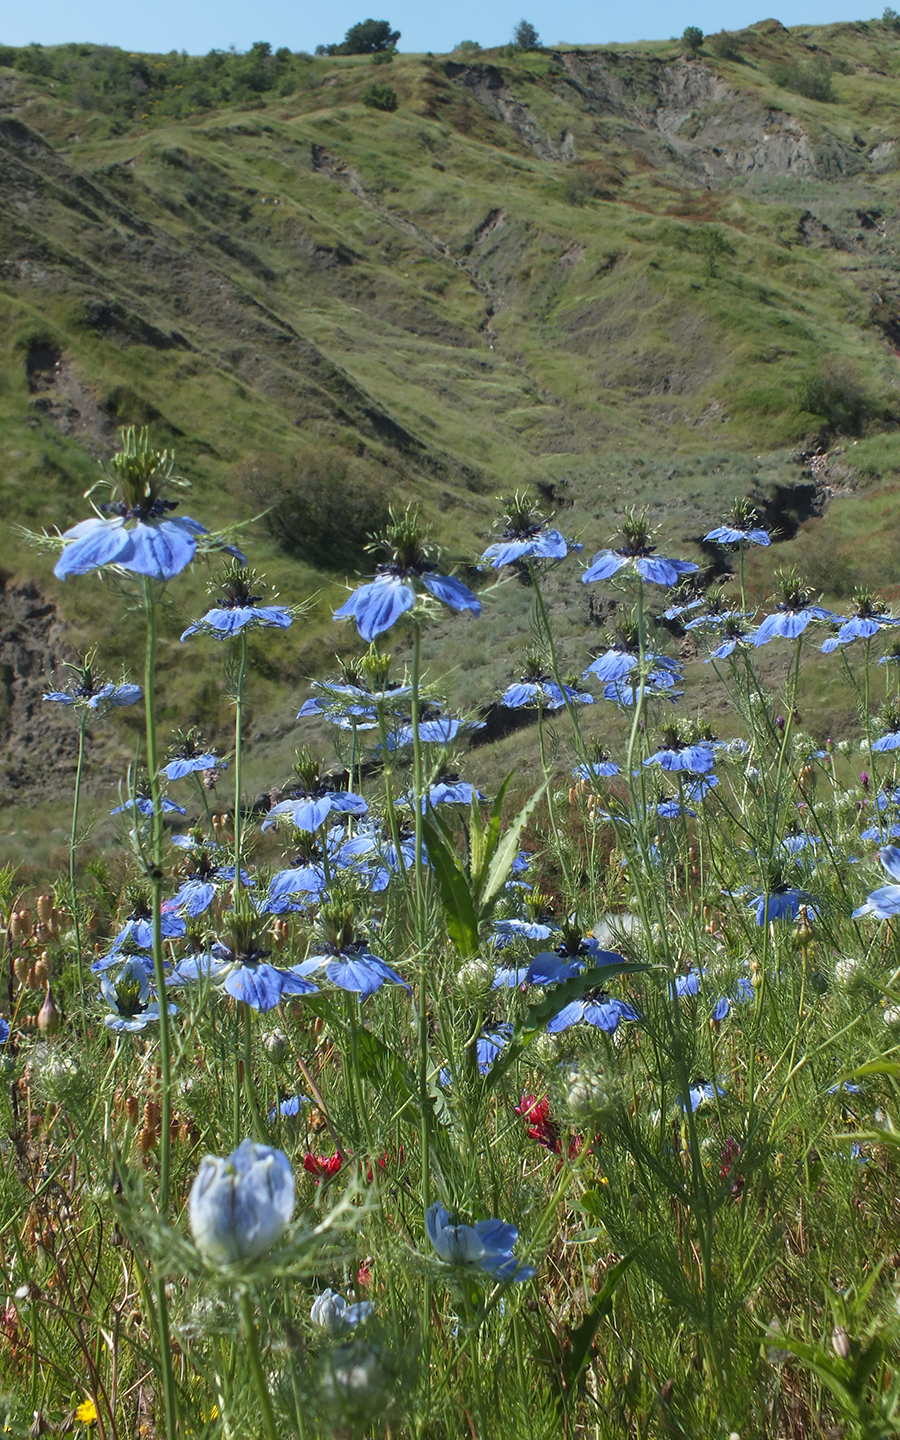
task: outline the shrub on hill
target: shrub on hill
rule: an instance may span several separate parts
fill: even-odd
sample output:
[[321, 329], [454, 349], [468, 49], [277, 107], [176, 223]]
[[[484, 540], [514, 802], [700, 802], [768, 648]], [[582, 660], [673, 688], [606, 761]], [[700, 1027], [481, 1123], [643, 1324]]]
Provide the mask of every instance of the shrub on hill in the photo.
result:
[[338, 568], [360, 564], [368, 535], [388, 522], [389, 486], [362, 460], [335, 447], [327, 447], [288, 465], [276, 456], [263, 456], [248, 463], [237, 475], [238, 496], [256, 510], [265, 509], [264, 523], [271, 537], [286, 554], [319, 566]]
[[375, 82], [366, 88], [360, 97], [363, 104], [369, 107], [383, 111], [395, 111], [398, 106], [398, 98], [395, 90], [382, 82]]
[[832, 104], [836, 98], [833, 90], [832, 77], [832, 67], [824, 57], [818, 56], [807, 64], [788, 62], [773, 67], [771, 74], [776, 84], [806, 98]]

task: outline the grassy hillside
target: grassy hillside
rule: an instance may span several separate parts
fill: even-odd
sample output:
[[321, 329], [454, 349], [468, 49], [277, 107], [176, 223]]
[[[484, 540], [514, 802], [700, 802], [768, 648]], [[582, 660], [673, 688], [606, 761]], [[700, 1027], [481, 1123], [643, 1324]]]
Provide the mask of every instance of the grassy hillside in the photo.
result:
[[[860, 579], [888, 589], [900, 583], [896, 534], [900, 457], [898, 205], [900, 32], [880, 22], [790, 29], [768, 20], [683, 56], [675, 43], [591, 50], [458, 52], [452, 56], [320, 57], [287, 54], [138, 56], [90, 45], [0, 51], [0, 446], [7, 522], [0, 537], [6, 629], [20, 627], [0, 696], [6, 751], [0, 791], [29, 802], [24, 835], [67, 780], [72, 755], [38, 705], [41, 665], [100, 632], [106, 665], [135, 664], [133, 621], [109, 622], [109, 596], [91, 581], [56, 584], [47, 561], [23, 548], [11, 523], [61, 528], [85, 513], [82, 496], [122, 424], [150, 422], [195, 488], [186, 510], [212, 526], [269, 512], [247, 532], [247, 548], [286, 598], [320, 597], [301, 630], [259, 654], [253, 781], [281, 769], [298, 736], [291, 719], [305, 680], [355, 639], [330, 619], [345, 576], [366, 565], [361, 541], [391, 503], [417, 499], [455, 560], [482, 549], [502, 492], [535, 485], [566, 530], [583, 535], [589, 554], [606, 539], [624, 502], [647, 503], [680, 554], [698, 557], [697, 540], [737, 493], [767, 498], [787, 538], [750, 579], [762, 599], [773, 565], [799, 559], [829, 598], [845, 597]], [[514, 676], [522, 645], [521, 599], [508, 588], [492, 598], [491, 626], [436, 634], [435, 667], [453, 668], [460, 704], [481, 704]], [[202, 603], [205, 575], [179, 583], [167, 631], [168, 713], [221, 734], [230, 717], [214, 656], [184, 667], [176, 636]], [[560, 580], [564, 650], [579, 671], [598, 620], [576, 575]], [[816, 724], [839, 729], [851, 708], [830, 681], [810, 682]], [[52, 645], [21, 599], [29, 583], [61, 612]], [[124, 764], [130, 733], [124, 716], [115, 741], [97, 741], [97, 754]], [[522, 739], [474, 757], [490, 772]], [[373, 108], [372, 85], [394, 92], [396, 109]], [[830, 452], [812, 477], [804, 454]]]

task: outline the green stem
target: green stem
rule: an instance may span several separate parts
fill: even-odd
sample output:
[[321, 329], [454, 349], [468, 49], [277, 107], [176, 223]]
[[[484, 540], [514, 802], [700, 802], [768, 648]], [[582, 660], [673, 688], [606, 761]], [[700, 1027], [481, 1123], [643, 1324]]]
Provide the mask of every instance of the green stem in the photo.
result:
[[251, 1039], [252, 1009], [249, 1005], [243, 1004], [243, 1085], [249, 1108], [254, 1136], [258, 1141], [265, 1141], [265, 1135], [258, 1109], [253, 1081]]
[[245, 1338], [252, 1372], [261, 1408], [264, 1431], [267, 1440], [280, 1440], [266, 1378], [261, 1359], [258, 1336], [249, 1291], [243, 1290], [240, 1297], [240, 1309]]
[[248, 643], [246, 630], [242, 630], [240, 638], [240, 658], [235, 693], [235, 743], [234, 766], [235, 795], [234, 804], [234, 863], [235, 867], [234, 890], [234, 908], [237, 915], [244, 910], [244, 898], [241, 880], [242, 850], [242, 745], [243, 695], [247, 661]]
[[413, 743], [414, 773], [415, 852], [414, 859], [415, 878], [416, 934], [419, 961], [418, 1010], [418, 1083], [420, 1106], [421, 1187], [423, 1207], [426, 1211], [430, 1204], [430, 1099], [428, 1093], [428, 1048], [426, 924], [423, 866], [423, 816], [422, 805], [424, 786], [422, 744], [419, 732], [420, 705], [419, 701], [421, 632], [419, 624], [414, 621], [414, 629], [411, 686], [411, 723]]
[[76, 881], [76, 859], [77, 831], [85, 745], [85, 734], [87, 719], [86, 712], [82, 711], [79, 719], [78, 750], [74, 790], [69, 855], [69, 886], [74, 930], [75, 950], [79, 993], [81, 1005], [81, 1021], [83, 1038], [86, 1033], [85, 1000], [83, 961]]
[[[146, 624], [145, 680], [144, 687], [145, 711], [146, 756], [152, 802], [151, 843], [148, 871], [151, 889], [152, 923], [152, 947], [155, 979], [159, 1001], [159, 1040], [161, 1101], [159, 1211], [164, 1218], [169, 1208], [171, 1116], [171, 1049], [161, 917], [163, 871], [162, 864], [163, 839], [155, 712], [155, 674], [158, 621], [157, 601], [149, 578], [143, 578], [142, 585]], [[156, 1275], [155, 1284], [160, 1341], [160, 1358], [167, 1436], [176, 1437], [178, 1428], [175, 1382], [164, 1276]]]

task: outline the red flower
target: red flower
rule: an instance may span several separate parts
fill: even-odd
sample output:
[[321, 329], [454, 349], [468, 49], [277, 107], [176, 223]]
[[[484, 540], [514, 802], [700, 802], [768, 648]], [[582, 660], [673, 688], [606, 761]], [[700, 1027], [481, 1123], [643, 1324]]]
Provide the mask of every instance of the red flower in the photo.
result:
[[307, 1151], [304, 1157], [303, 1164], [306, 1171], [315, 1177], [317, 1185], [322, 1177], [330, 1178], [340, 1170], [343, 1162], [339, 1153], [335, 1152], [331, 1157], [320, 1158]]
[[547, 1094], [539, 1099], [532, 1094], [524, 1094], [514, 1112], [526, 1121], [526, 1136], [554, 1153], [561, 1154], [561, 1147], [558, 1127], [552, 1116], [552, 1113]]

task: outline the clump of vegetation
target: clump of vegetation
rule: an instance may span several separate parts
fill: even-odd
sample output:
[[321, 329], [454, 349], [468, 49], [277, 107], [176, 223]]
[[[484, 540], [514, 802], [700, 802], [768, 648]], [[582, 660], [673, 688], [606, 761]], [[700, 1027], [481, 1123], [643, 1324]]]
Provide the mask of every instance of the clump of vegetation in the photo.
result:
[[389, 21], [368, 19], [350, 27], [346, 33], [343, 42], [317, 46], [315, 54], [332, 56], [343, 55], [361, 55], [381, 53], [394, 50], [401, 36], [401, 32], [391, 29]]
[[742, 56], [732, 33], [723, 30], [706, 38], [706, 44], [716, 58], [724, 60], [737, 61], [741, 60]]
[[538, 33], [531, 23], [524, 19], [516, 26], [513, 37], [513, 43], [519, 50], [530, 52], [538, 50], [541, 44]]
[[398, 97], [395, 90], [383, 82], [374, 82], [363, 91], [360, 97], [362, 103], [370, 108], [388, 112], [395, 111], [398, 107]]
[[874, 412], [874, 406], [851, 367], [830, 361], [805, 377], [801, 383], [798, 398], [801, 409], [823, 419], [831, 432], [852, 435], [860, 434], [866, 421]]
[[692, 55], [698, 54], [704, 42], [704, 35], [701, 29], [696, 26], [687, 26], [682, 35], [682, 43], [686, 51]]
[[836, 98], [833, 87], [833, 67], [824, 56], [815, 56], [807, 63], [787, 61], [772, 68], [771, 75], [776, 84], [806, 98], [826, 103], [834, 103]]

